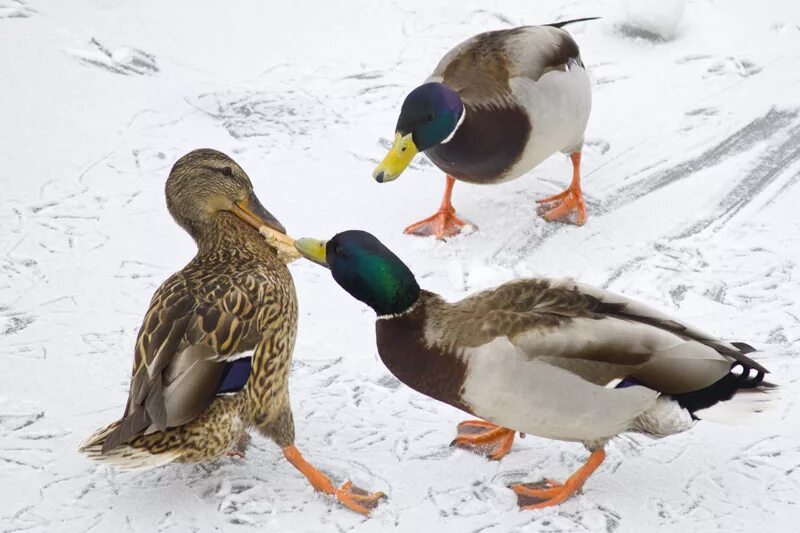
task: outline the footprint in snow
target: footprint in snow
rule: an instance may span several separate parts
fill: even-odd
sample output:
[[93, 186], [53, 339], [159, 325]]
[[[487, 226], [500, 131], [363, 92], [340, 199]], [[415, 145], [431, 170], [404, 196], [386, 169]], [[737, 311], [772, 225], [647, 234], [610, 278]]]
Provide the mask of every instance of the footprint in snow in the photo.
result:
[[748, 60], [734, 57], [727, 57], [712, 64], [707, 70], [707, 74], [712, 76], [729, 75], [737, 75], [744, 78], [751, 76], [760, 72], [762, 68]]
[[590, 150], [600, 155], [606, 154], [610, 148], [610, 143], [604, 139], [598, 138], [587, 138], [584, 143]]
[[713, 116], [717, 116], [719, 113], [718, 109], [711, 107], [700, 107], [689, 110], [684, 113], [686, 116], [707, 117]]
[[24, 2], [21, 0], [11, 0], [7, 2], [0, 3], [0, 19], [9, 18], [28, 18], [37, 13], [37, 11], [30, 7]]
[[119, 47], [112, 51], [92, 37], [87, 49], [69, 49], [65, 51], [81, 62], [101, 68], [117, 74], [130, 75], [150, 75], [160, 72], [154, 56], [139, 49], [128, 47]]

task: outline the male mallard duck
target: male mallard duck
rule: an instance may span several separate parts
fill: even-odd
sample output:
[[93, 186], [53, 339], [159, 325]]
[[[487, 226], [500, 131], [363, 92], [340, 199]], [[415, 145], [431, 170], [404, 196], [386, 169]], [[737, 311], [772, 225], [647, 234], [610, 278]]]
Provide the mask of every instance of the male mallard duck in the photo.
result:
[[210, 149], [192, 151], [176, 162], [166, 183], [167, 206], [173, 218], [197, 241], [198, 253], [188, 265], [167, 279], [155, 292], [137, 338], [129, 398], [123, 418], [92, 434], [79, 449], [93, 459], [127, 469], [151, 468], [170, 462], [202, 462], [214, 460], [227, 452], [241, 456], [249, 439], [247, 429], [251, 426], [277, 443], [291, 464], [306, 476], [316, 490], [336, 496], [345, 506], [365, 514], [378, 503], [381, 493], [368, 494], [347, 483], [338, 490], [326, 476], [306, 462], [294, 444], [295, 432], [287, 385], [297, 326], [297, 302], [292, 276], [273, 248], [258, 233], [266, 226], [285, 235], [284, 227], [261, 205], [245, 172], [230, 157]]
[[743, 343], [727, 343], [623, 296], [568, 280], [519, 279], [450, 304], [432, 292], [421, 290], [408, 267], [372, 235], [361, 231], [346, 231], [326, 242], [300, 238], [295, 244], [303, 256], [330, 268], [334, 280], [346, 291], [375, 310], [377, 346], [382, 361], [397, 378], [415, 390], [485, 419], [461, 424], [456, 442], [465, 446], [490, 447], [496, 458], [508, 451], [515, 431], [561, 440], [582, 442], [591, 452], [588, 462], [563, 483], [513, 484], [521, 507], [538, 508], [558, 504], [579, 490], [605, 457], [604, 446], [613, 437], [624, 432], [635, 432], [658, 438], [688, 430], [699, 419], [735, 420], [744, 414], [763, 411], [771, 384], [762, 381], [767, 370], [746, 355], [754, 349]]
[[407, 227], [405, 232], [420, 235], [434, 235], [438, 238], [455, 235], [468, 223], [458, 218], [451, 203], [452, 188], [456, 179], [477, 184], [499, 183], [518, 178], [556, 152], [570, 153], [573, 166], [572, 184], [564, 192], [538, 201], [542, 203], [560, 202], [544, 216], [549, 220], [565, 220], [573, 210], [577, 211], [577, 224], [584, 224], [586, 215], [580, 184], [581, 149], [591, 107], [590, 81], [574, 40], [562, 27], [571, 23], [595, 19], [585, 18], [541, 26], [527, 26], [478, 34], [458, 45], [444, 56], [426, 82], [409, 93], [404, 102], [397, 123], [394, 142], [388, 154], [373, 172], [373, 176], [379, 183], [394, 180], [402, 173], [419, 151], [423, 151], [436, 166], [446, 173], [446, 188], [441, 206], [433, 216]]

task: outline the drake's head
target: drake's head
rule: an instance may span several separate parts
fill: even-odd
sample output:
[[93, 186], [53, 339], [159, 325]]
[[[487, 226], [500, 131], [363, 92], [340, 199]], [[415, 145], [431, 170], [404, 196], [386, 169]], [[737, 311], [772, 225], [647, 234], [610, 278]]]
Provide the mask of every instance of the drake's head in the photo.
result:
[[199, 149], [186, 154], [174, 164], [166, 184], [167, 207], [174, 219], [196, 239], [219, 213], [228, 212], [233, 214], [257, 229], [266, 226], [281, 233], [285, 233], [285, 228], [274, 216], [265, 209], [255, 194], [249, 178], [239, 165], [228, 156], [218, 151], [210, 149]]
[[416, 154], [450, 140], [464, 118], [464, 107], [458, 92], [444, 84], [436, 82], [430, 82], [417, 87], [405, 98], [397, 124], [394, 142], [389, 152], [373, 173], [374, 179], [379, 182], [387, 182], [396, 179], [408, 166]]
[[412, 272], [401, 260], [375, 237], [369, 233], [357, 230], [350, 230], [338, 234], [326, 241], [305, 238], [295, 241], [296, 249], [306, 258], [330, 269], [334, 280], [352, 296], [373, 308], [379, 316], [400, 313], [411, 307], [416, 301], [420, 293], [420, 289]]

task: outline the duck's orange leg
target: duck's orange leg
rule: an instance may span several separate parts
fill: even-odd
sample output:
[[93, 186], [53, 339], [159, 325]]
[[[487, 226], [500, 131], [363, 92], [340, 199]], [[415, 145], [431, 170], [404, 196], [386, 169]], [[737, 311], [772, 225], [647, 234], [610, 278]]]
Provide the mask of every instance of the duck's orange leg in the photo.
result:
[[383, 492], [369, 493], [355, 486], [349, 481], [345, 482], [339, 489], [335, 488], [330, 479], [306, 461], [294, 444], [283, 448], [283, 452], [286, 459], [306, 477], [315, 490], [335, 496], [345, 506], [359, 513], [366, 515], [377, 506], [381, 499], [387, 498]]
[[494, 460], [498, 460], [505, 456], [512, 447], [515, 431], [483, 420], [469, 420], [459, 424], [457, 436], [451, 444], [474, 452]]
[[435, 214], [419, 222], [409, 225], [403, 232], [420, 236], [426, 236], [435, 235], [437, 239], [442, 239], [456, 235], [466, 226], [470, 226], [476, 230], [478, 229], [475, 225], [456, 217], [454, 209], [451, 202], [452, 190], [456, 179], [451, 176], [447, 175], [445, 193], [439, 209]]
[[605, 459], [605, 451], [601, 448], [593, 451], [586, 463], [563, 483], [550, 480], [545, 480], [535, 483], [516, 484], [509, 486], [517, 495], [519, 508], [526, 509], [537, 509], [557, 505], [563, 502], [576, 493], [580, 491], [586, 481]]
[[571, 184], [566, 190], [561, 193], [536, 201], [541, 204], [558, 202], [558, 205], [543, 214], [544, 218], [550, 221], [562, 221], [569, 222], [569, 215], [574, 211], [577, 213], [575, 221], [576, 225], [583, 225], [587, 217], [585, 204], [580, 185], [580, 172], [581, 152], [576, 152], [570, 155], [573, 166], [573, 175]]

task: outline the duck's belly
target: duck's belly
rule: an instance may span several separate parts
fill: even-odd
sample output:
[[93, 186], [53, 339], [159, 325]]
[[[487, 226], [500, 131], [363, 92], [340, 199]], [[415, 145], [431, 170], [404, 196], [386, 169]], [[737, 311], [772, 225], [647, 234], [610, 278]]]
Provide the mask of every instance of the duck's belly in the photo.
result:
[[571, 153], [581, 148], [591, 109], [591, 90], [589, 77], [585, 69], [571, 62], [569, 71], [552, 71], [547, 73], [537, 81], [519, 78], [512, 79], [510, 84], [517, 100], [523, 102], [531, 123], [531, 135], [522, 155], [516, 163], [506, 172], [505, 180], [515, 179], [526, 173], [546, 159], [557, 152]]
[[606, 439], [630, 429], [634, 420], [654, 404], [659, 393], [643, 387], [630, 387], [622, 389], [612, 389], [593, 384], [568, 371], [548, 364], [543, 360], [521, 355], [507, 338], [501, 337], [483, 346], [466, 350], [465, 355], [468, 361], [468, 367], [460, 397], [473, 414], [496, 424], [526, 433], [553, 439], [584, 442]]

